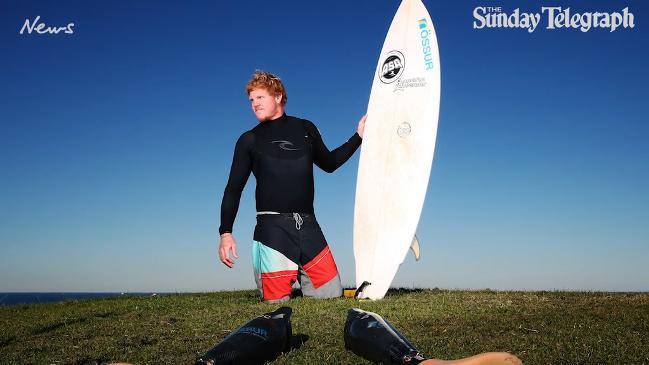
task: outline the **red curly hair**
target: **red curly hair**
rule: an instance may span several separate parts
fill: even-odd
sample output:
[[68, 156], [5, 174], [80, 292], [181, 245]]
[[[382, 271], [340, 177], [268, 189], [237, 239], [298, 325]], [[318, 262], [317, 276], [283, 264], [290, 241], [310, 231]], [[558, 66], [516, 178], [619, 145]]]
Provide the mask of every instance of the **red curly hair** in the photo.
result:
[[248, 82], [246, 86], [246, 91], [248, 96], [252, 90], [262, 88], [267, 90], [270, 94], [275, 95], [282, 95], [281, 105], [285, 105], [288, 99], [285, 87], [279, 77], [271, 73], [260, 70], [256, 70]]

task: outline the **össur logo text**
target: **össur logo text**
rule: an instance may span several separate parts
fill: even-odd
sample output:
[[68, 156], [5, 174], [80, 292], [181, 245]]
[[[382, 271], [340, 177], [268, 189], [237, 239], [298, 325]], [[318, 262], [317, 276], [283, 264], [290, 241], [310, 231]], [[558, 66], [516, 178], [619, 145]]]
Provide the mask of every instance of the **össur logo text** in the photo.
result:
[[431, 50], [430, 30], [428, 28], [428, 23], [427, 19], [423, 18], [418, 21], [419, 26], [422, 50], [424, 57], [423, 57], [426, 69], [429, 70], [433, 69], [433, 58]]

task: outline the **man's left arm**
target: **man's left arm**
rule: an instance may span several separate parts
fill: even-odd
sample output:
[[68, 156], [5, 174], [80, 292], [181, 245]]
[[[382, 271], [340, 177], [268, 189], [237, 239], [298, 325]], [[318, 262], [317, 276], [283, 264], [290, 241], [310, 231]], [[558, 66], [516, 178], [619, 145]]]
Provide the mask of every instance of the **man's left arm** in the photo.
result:
[[346, 142], [331, 152], [327, 147], [326, 147], [318, 130], [313, 123], [308, 122], [307, 127], [312, 140], [314, 159], [314, 163], [324, 171], [330, 173], [334, 171], [345, 163], [359, 147], [362, 141], [362, 137], [366, 116], [365, 114], [359, 121], [356, 133]]

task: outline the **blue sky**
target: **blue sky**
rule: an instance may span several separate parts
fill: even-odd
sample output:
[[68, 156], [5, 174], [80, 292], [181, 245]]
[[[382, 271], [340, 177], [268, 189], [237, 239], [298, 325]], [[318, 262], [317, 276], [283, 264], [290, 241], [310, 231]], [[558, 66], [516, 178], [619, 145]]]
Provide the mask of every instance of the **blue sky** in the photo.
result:
[[[287, 113], [315, 121], [331, 149], [354, 133], [358, 118], [365, 113], [376, 61], [398, 1], [304, 2], [170, 2], [118, 0], [113, 2], [61, 1], [3, 1], [0, 26], [0, 291], [204, 291], [254, 287], [250, 254], [254, 217], [254, 177], [248, 181], [234, 229], [241, 257], [231, 271], [217, 260], [220, 203], [237, 137], [256, 124], [245, 94], [245, 83], [256, 68], [280, 74], [290, 93]], [[436, 154], [418, 235], [423, 249], [420, 263], [408, 256], [393, 284], [412, 287], [530, 289], [649, 290], [649, 130], [646, 105], [649, 95], [647, 6], [640, 1], [533, 3], [502, 1], [496, 4], [473, 2], [448, 3], [425, 1], [436, 27], [441, 57], [442, 97]], [[537, 29], [533, 34], [520, 29], [472, 29], [474, 7], [498, 4], [506, 11], [540, 12], [543, 5], [570, 7], [574, 12], [618, 11], [627, 6], [635, 17], [635, 28], [615, 30]], [[336, 257], [344, 284], [353, 284], [352, 223], [358, 153], [334, 174], [316, 172], [316, 213]], [[75, 23], [73, 35], [18, 34], [24, 22], [37, 16], [50, 27]]]

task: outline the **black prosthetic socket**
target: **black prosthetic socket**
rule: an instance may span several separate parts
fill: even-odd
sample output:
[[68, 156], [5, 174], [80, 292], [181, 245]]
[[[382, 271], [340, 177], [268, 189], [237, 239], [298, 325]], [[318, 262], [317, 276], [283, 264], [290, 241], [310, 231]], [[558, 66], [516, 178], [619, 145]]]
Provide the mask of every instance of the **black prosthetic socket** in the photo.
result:
[[358, 309], [349, 309], [348, 316], [345, 324], [344, 333], [345, 348], [366, 359], [375, 363], [387, 365], [418, 364], [423, 361], [426, 360], [420, 352], [389, 323], [376, 313], [368, 312]]
[[223, 340], [199, 359], [194, 365], [217, 365], [260, 364], [276, 359], [281, 353], [290, 349], [290, 342], [292, 334], [290, 319], [292, 312], [291, 307], [282, 307], [274, 311], [260, 316], [248, 322]]

